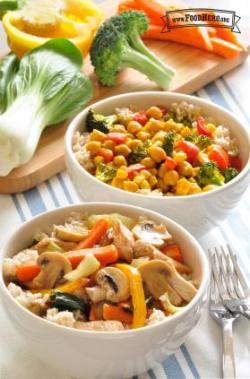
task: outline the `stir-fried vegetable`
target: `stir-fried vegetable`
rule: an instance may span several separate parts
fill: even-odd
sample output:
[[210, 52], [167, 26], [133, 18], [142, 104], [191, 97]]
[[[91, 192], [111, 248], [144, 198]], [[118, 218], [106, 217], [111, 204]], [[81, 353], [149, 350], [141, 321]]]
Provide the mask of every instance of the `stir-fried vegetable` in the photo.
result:
[[91, 132], [95, 129], [100, 131], [106, 134], [107, 133], [109, 132], [110, 128], [118, 118], [114, 115], [105, 117], [101, 114], [95, 113], [91, 108], [88, 112], [86, 120], [86, 131]]
[[[116, 331], [146, 327], [152, 323], [159, 322], [172, 315], [191, 301], [198, 291], [192, 279], [192, 270], [183, 260], [181, 248], [168, 231], [165, 225], [157, 223], [150, 219], [133, 219], [127, 215], [113, 213], [96, 215], [78, 214], [74, 213], [60, 225], [53, 225], [53, 232], [46, 234], [42, 232], [35, 234], [32, 245], [11, 258], [5, 259], [3, 265], [3, 275], [9, 291], [20, 303], [30, 311], [49, 321], [77, 329], [103, 331]], [[65, 244], [72, 243], [72, 236], [83, 237], [77, 245], [84, 244], [92, 247], [71, 251], [59, 250], [61, 242]]]
[[[80, 71], [82, 66], [82, 57], [79, 50], [70, 42], [64, 39], [54, 39], [25, 55], [23, 59], [20, 61], [18, 70], [16, 70], [16, 63], [11, 65], [9, 72], [9, 76], [14, 75], [8, 83], [2, 81], [0, 85], [4, 84], [4, 88], [0, 88], [6, 95], [6, 103], [7, 107], [4, 112], [0, 115], [0, 175], [6, 175], [14, 168], [30, 160], [35, 151], [42, 132], [47, 126], [56, 124], [72, 116], [79, 111], [81, 107], [92, 96], [92, 86], [90, 80]], [[15, 75], [10, 72], [11, 70], [15, 72]]]

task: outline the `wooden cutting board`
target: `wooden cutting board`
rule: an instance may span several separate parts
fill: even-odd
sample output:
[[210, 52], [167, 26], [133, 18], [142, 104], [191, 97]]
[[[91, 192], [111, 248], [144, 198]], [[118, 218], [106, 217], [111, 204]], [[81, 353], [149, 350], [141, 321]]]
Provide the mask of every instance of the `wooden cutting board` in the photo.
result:
[[[171, 84], [170, 91], [186, 93], [192, 93], [239, 65], [245, 60], [250, 50], [250, 43], [249, 39], [247, 45], [248, 51], [241, 54], [239, 58], [231, 60], [226, 60], [210, 53], [201, 50], [170, 42], [152, 41], [148, 41], [147, 44], [161, 59], [175, 68], [177, 72]], [[11, 193], [22, 192], [31, 188], [60, 172], [65, 168], [64, 157], [64, 135], [69, 122], [64, 123], [47, 129], [43, 134], [36, 152], [32, 159], [24, 165], [14, 170], [7, 177], [0, 177], [0, 193], [10, 194]], [[102, 87], [98, 84], [88, 58], [86, 60], [83, 70], [92, 79], [94, 86], [94, 94], [91, 103], [103, 98], [127, 92], [154, 90], [160, 90], [157, 86], [139, 73], [133, 70], [128, 69], [119, 74], [116, 86], [111, 88]], [[116, 12], [118, 0], [109, 0], [102, 3], [101, 6], [108, 18]]]

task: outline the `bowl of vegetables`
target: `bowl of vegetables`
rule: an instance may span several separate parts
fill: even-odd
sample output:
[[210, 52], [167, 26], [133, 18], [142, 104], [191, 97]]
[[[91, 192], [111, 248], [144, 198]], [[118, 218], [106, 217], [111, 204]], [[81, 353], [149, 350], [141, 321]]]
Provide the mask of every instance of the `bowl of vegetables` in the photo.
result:
[[74, 119], [68, 129], [65, 140], [66, 162], [69, 174], [76, 189], [83, 198], [93, 201], [114, 201], [137, 205], [160, 212], [170, 217], [199, 236], [209, 231], [216, 223], [221, 221], [238, 203], [248, 184], [250, 163], [249, 159], [250, 145], [249, 133], [242, 123], [231, 113], [213, 103], [189, 95], [161, 92], [142, 92], [125, 94], [99, 101], [87, 108]]
[[207, 258], [196, 240], [183, 228], [169, 219], [157, 213], [137, 207], [112, 203], [88, 203], [63, 207], [40, 215], [22, 225], [7, 242], [1, 253], [2, 266], [0, 284], [1, 297], [9, 317], [19, 333], [24, 337], [32, 351], [47, 364], [53, 366], [65, 374], [80, 379], [86, 378], [90, 379], [99, 377], [113, 379], [132, 376], [141, 373], [161, 361], [183, 343], [186, 336], [198, 321], [205, 303], [209, 272]]

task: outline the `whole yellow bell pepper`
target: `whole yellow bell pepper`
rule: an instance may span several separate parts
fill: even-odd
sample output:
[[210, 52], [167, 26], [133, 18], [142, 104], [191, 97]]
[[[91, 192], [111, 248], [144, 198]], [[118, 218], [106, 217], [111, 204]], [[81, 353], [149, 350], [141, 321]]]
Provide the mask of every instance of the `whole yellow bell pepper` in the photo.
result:
[[[18, 56], [22, 57], [26, 52], [43, 44], [49, 39], [58, 37], [67, 38], [79, 48], [85, 57], [88, 53], [95, 33], [103, 19], [103, 14], [96, 4], [89, 0], [63, 0], [64, 8], [59, 12], [58, 17], [53, 13], [49, 19], [49, 10], [46, 14], [46, 6], [52, 9], [54, 0], [49, 4], [48, 0], [37, 0], [33, 2], [41, 6], [33, 9], [31, 14], [33, 23], [29, 24], [28, 13], [25, 8], [7, 12], [2, 19], [3, 25], [8, 37], [9, 48]], [[45, 20], [43, 25], [43, 19]]]
[[133, 317], [132, 328], [139, 328], [144, 326], [146, 318], [147, 312], [145, 298], [142, 281], [141, 276], [137, 269], [127, 264], [118, 263], [114, 266], [121, 270], [125, 274], [129, 281], [132, 300], [134, 312], [133, 313]]

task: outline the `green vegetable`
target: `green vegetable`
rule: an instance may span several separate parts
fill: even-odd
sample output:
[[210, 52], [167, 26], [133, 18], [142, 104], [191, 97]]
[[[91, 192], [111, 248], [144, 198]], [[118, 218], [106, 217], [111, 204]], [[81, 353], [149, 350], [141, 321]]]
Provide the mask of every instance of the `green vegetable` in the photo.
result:
[[171, 68], [164, 64], [151, 52], [146, 47], [143, 43], [140, 36], [148, 29], [148, 20], [143, 12], [132, 11], [128, 11], [115, 16], [106, 21], [99, 29], [92, 45], [90, 52], [91, 61], [95, 69], [95, 73], [102, 84], [108, 86], [113, 86], [118, 72], [127, 67], [133, 68], [138, 71], [144, 74], [151, 80], [155, 82], [162, 88], [167, 89], [171, 80], [174, 75], [175, 71]]
[[51, 306], [56, 308], [60, 311], [69, 310], [67, 311], [71, 311], [80, 310], [88, 319], [89, 311], [89, 305], [85, 300], [81, 299], [76, 296], [71, 294], [58, 291], [54, 291], [50, 296], [50, 300]]
[[87, 115], [86, 122], [86, 128], [89, 133], [90, 133], [95, 129], [96, 129], [106, 134], [110, 131], [111, 126], [117, 121], [117, 115], [105, 116], [104, 115], [95, 113], [92, 109], [90, 109]]
[[117, 171], [113, 166], [109, 166], [102, 163], [98, 163], [96, 168], [96, 172], [95, 174], [96, 178], [106, 183], [107, 182], [111, 181], [115, 176]]
[[183, 307], [178, 307], [173, 305], [170, 301], [168, 293], [167, 292], [160, 296], [159, 300], [160, 300], [165, 310], [171, 314], [174, 314], [183, 309]]
[[54, 251], [64, 253], [65, 251], [58, 245], [53, 241], [50, 241], [50, 242], [47, 247], [47, 251]]
[[138, 146], [134, 151], [129, 154], [128, 159], [129, 165], [141, 162], [141, 160], [148, 156], [148, 153], [147, 148], [144, 144], [143, 146]]
[[228, 168], [223, 171], [222, 170], [222, 175], [223, 175], [225, 179], [225, 183], [227, 183], [236, 177], [239, 173], [240, 172], [236, 169], [232, 167], [230, 167]]
[[200, 150], [204, 150], [205, 149], [213, 143], [213, 141], [208, 136], [200, 134], [190, 134], [185, 137], [185, 140], [189, 141], [197, 145], [200, 149]]
[[82, 105], [89, 100], [92, 94], [92, 85], [89, 79], [80, 71], [82, 66], [82, 56], [79, 49], [69, 41], [65, 39], [52, 39], [40, 47], [33, 50], [25, 55], [20, 62], [18, 71], [13, 79], [8, 83], [6, 83], [5, 93], [7, 93], [8, 107], [0, 116], [0, 175], [6, 175], [14, 168], [28, 161], [32, 156], [36, 149], [42, 131], [49, 125], [56, 124], [72, 116], [79, 111]]
[[200, 168], [199, 172], [197, 176], [197, 180], [199, 184], [199, 185], [204, 186], [211, 184], [222, 185], [224, 181], [224, 177], [221, 174], [215, 162], [211, 161], [203, 164]]
[[90, 254], [88, 254], [80, 263], [75, 270], [72, 271], [65, 275], [64, 278], [69, 281], [74, 281], [78, 279], [85, 278], [87, 277], [96, 271], [100, 268], [100, 262], [96, 259], [94, 255]]
[[7, 88], [11, 88], [12, 84], [14, 78], [18, 68], [19, 62], [18, 58], [13, 54], [10, 54], [1, 60], [0, 65], [0, 114], [5, 111], [5, 110], [9, 104], [8, 103], [9, 95], [7, 89]]
[[4, 15], [7, 11], [10, 11], [15, 10], [19, 8], [19, 1], [17, 0], [0, 0], [0, 21]]
[[177, 138], [178, 137], [176, 132], [168, 132], [166, 136], [164, 141], [163, 142], [162, 148], [163, 148], [167, 155], [171, 157], [173, 155], [174, 143]]

